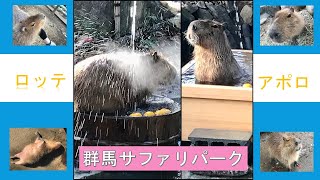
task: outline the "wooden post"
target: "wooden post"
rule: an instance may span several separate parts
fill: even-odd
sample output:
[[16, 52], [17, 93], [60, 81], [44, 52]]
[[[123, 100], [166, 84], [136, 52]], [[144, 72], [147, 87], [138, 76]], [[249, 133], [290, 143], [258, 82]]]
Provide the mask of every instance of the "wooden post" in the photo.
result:
[[61, 5], [56, 5], [53, 11], [54, 14], [60, 6]]
[[114, 15], [115, 27], [115, 31], [116, 37], [119, 37], [120, 35], [120, 1], [114, 1]]
[[120, 5], [120, 36], [124, 36], [125, 35], [130, 34], [131, 28], [131, 23], [132, 21], [130, 15], [130, 10], [132, 1], [122, 1]]

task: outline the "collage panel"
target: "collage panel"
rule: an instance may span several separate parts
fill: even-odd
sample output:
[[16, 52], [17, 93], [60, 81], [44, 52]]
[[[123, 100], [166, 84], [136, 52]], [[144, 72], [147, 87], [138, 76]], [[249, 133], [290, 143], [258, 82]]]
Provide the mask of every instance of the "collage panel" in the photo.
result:
[[168, 1], [74, 1], [74, 135], [74, 151], [75, 179], [84, 176], [91, 178], [150, 178], [159, 177], [173, 179], [180, 176], [178, 171], [121, 172], [110, 172], [106, 171], [89, 173], [78, 170], [80, 146], [178, 146], [181, 139], [181, 99], [180, 56], [181, 52], [180, 43], [181, 39], [180, 24], [180, 2]]
[[66, 134], [67, 129], [65, 128], [10, 128], [10, 170], [66, 170], [66, 160], [67, 138]]
[[228, 178], [236, 178], [253, 179], [253, 166], [252, 99], [253, 35], [253, 1], [183, 1], [181, 10], [182, 36], [182, 121], [182, 144], [189, 146], [243, 146], [247, 147], [248, 163], [249, 168], [244, 171], [182, 171], [182, 179], [188, 179], [199, 178], [203, 179]]
[[1, 84], [0, 103], [0, 139], [3, 146], [0, 150], [0, 179], [196, 179], [316, 179], [320, 174], [318, 167], [318, 115], [320, 103], [318, 76], [319, 45], [320, 41], [318, 24], [320, 0], [267, 0], [187, 1], [117, 1], [95, 0], [13, 0], [0, 2], [0, 18], [3, 24], [0, 30], [0, 80]]
[[313, 150], [314, 142], [314, 132], [260, 132], [260, 170], [263, 172], [294, 172], [292, 171], [301, 172], [313, 172], [314, 168], [313, 161], [314, 163], [314, 148]]
[[13, 29], [12, 36], [13, 46], [41, 46], [45, 45], [50, 46], [65, 46], [67, 37], [67, 9], [66, 5], [14, 5], [12, 9], [13, 15], [12, 27]]
[[260, 7], [260, 45], [263, 46], [314, 46], [314, 5], [304, 5], [300, 6], [284, 5], [274, 6], [264, 5]]

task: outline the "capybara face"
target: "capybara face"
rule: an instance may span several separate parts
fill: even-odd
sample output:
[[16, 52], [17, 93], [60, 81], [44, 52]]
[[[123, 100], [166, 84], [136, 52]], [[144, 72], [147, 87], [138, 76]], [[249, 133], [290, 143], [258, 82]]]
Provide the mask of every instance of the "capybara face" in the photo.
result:
[[46, 20], [46, 16], [44, 14], [40, 13], [41, 14], [36, 14], [38, 15], [31, 16], [25, 20], [19, 23], [21, 23], [22, 24], [21, 29], [22, 32], [39, 32], [40, 30], [44, 25]]
[[284, 145], [284, 146], [289, 148], [293, 150], [291, 151], [300, 151], [302, 147], [301, 140], [295, 137], [289, 136], [285, 136], [283, 137]]
[[288, 40], [290, 40], [294, 37], [300, 34], [304, 26], [304, 21], [302, 17], [298, 13], [294, 11], [294, 8], [285, 8], [285, 9], [278, 11], [273, 19], [270, 27], [268, 31], [269, 36], [273, 41], [278, 43], [282, 43]]
[[176, 78], [177, 74], [176, 69], [165, 59], [159, 55], [157, 54], [159, 53], [155, 52], [151, 54], [151, 58], [152, 66], [155, 68], [151, 68], [154, 70], [154, 73], [157, 77], [158, 83], [161, 85], [167, 85], [171, 83]]
[[53, 141], [49, 140], [45, 140], [45, 142], [49, 150], [50, 149], [52, 151], [59, 149], [62, 145], [61, 142]]
[[223, 24], [213, 20], [195, 20], [189, 24], [189, 26], [187, 30], [186, 37], [189, 43], [194, 46], [197, 45], [201, 46], [205, 48], [211, 47], [214, 42], [211, 40], [217, 39], [224, 38], [224, 29], [225, 29]]

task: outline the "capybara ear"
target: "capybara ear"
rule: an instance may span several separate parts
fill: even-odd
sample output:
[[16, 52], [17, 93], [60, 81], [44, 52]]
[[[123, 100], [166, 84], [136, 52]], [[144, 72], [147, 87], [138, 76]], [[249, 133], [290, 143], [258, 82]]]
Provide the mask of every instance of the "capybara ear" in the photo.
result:
[[292, 7], [288, 8], [290, 9], [289, 14], [287, 16], [289, 19], [292, 15], [293, 12], [294, 14], [295, 9]]
[[224, 30], [226, 30], [226, 26], [227, 24], [228, 23], [225, 22], [221, 23], [221, 28]]
[[158, 53], [155, 51], [152, 53], [153, 59], [156, 63], [159, 59]]
[[289, 137], [285, 136], [283, 136], [283, 140], [285, 141], [289, 141]]
[[37, 130], [36, 135], [41, 138], [42, 138], [42, 136]]

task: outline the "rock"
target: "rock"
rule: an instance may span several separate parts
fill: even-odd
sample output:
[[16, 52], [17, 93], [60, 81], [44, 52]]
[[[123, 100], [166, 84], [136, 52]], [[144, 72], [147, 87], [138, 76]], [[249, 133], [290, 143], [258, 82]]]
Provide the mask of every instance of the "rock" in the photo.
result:
[[171, 12], [176, 15], [181, 12], [181, 7], [179, 2], [169, 1], [160, 1], [161, 4], [165, 7]]
[[[182, 38], [181, 43], [181, 51], [185, 53], [182, 53], [181, 56], [181, 66], [185, 66], [184, 65], [191, 60], [192, 56], [193, 47], [189, 45], [186, 39], [184, 38]], [[195, 18], [190, 12], [183, 8], [182, 7], [181, 22], [181, 32], [184, 33], [185, 33], [189, 25]]]
[[290, 7], [291, 6], [280, 6], [282, 10], [283, 9]]
[[228, 38], [229, 42], [230, 45], [232, 49], [240, 49], [240, 41], [238, 37], [236, 41], [235, 37], [237, 36], [235, 36], [227, 29], [226, 28], [225, 32]]
[[206, 3], [207, 8], [209, 9], [211, 14], [212, 14], [215, 19], [219, 18], [218, 17], [218, 13], [216, 9], [215, 8], [216, 6], [211, 3]]
[[185, 9], [192, 14], [193, 13], [197, 11], [198, 10], [198, 6], [194, 4], [184, 4], [182, 8], [183, 9]]
[[195, 15], [197, 18], [198, 19], [211, 19], [209, 20], [213, 19], [213, 16], [206, 10], [200, 8], [200, 9], [197, 10], [195, 14]]
[[293, 8], [298, 12], [306, 8], [306, 6], [281, 6], [281, 9], [290, 8], [292, 7]]
[[247, 6], [253, 7], [253, 5], [252, 1], [236, 1], [236, 5], [237, 5], [239, 11], [241, 11], [242, 10], [244, 6], [249, 5]]
[[266, 13], [265, 13], [261, 15], [260, 16], [260, 25], [266, 22], [267, 18], [268, 19], [270, 15]]
[[304, 18], [306, 24], [306, 28], [304, 32], [300, 35], [299, 34], [298, 40], [298, 44], [301, 45], [313, 45], [314, 41], [314, 20], [313, 18], [306, 9], [299, 12]]
[[260, 9], [260, 14], [262, 14], [266, 13], [273, 17], [277, 11], [281, 9], [281, 7], [279, 6], [261, 6]]
[[244, 40], [244, 45], [245, 49], [252, 49], [252, 43], [251, 41], [252, 37], [252, 33], [250, 29], [251, 26], [248, 24], [242, 24], [242, 32]]
[[185, 9], [182, 8], [181, 19], [182, 22], [180, 23], [185, 22], [190, 22], [187, 24], [190, 24], [194, 19], [195, 21], [195, 18], [190, 12]]
[[313, 16], [314, 12], [314, 6], [306, 6], [306, 10], [310, 13], [309, 14]]
[[245, 5], [242, 10], [241, 9], [240, 15], [242, 18], [244, 22], [245, 23], [251, 25], [252, 25], [252, 12], [253, 14], [252, 10], [252, 7], [251, 7], [247, 5]]
[[156, 12], [160, 12], [160, 13], [163, 18], [163, 19], [167, 19], [171, 18], [175, 16], [175, 12], [174, 12], [171, 7], [171, 10], [164, 6], [162, 4], [159, 0], [159, 2], [157, 1], [149, 1], [151, 2], [147, 1], [149, 2], [149, 7], [148, 7], [150, 12], [152, 13]]
[[180, 30], [181, 26], [181, 13], [179, 13], [174, 17], [169, 19], [168, 21], [172, 23], [174, 26], [179, 28]]
[[206, 9], [207, 8], [204, 2], [205, 1], [199, 1], [197, 4], [198, 7], [204, 9]]

